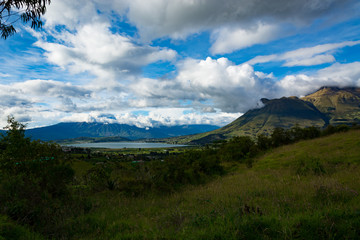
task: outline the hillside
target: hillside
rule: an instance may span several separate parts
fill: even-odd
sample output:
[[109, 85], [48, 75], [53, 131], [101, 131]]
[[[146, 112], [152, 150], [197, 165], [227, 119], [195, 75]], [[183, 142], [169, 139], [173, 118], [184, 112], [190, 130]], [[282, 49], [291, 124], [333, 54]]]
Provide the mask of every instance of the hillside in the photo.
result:
[[78, 231], [82, 231], [73, 239], [115, 239], [119, 238], [158, 239], [356, 239], [359, 233], [360, 215], [359, 211], [360, 201], [359, 195], [360, 191], [360, 132], [359, 130], [301, 142], [275, 149], [256, 159], [254, 166], [250, 169], [241, 164], [232, 164], [232, 173], [203, 185], [191, 186], [179, 192], [163, 196], [150, 195], [136, 198], [111, 191], [97, 195], [97, 208], [86, 216], [76, 220]]

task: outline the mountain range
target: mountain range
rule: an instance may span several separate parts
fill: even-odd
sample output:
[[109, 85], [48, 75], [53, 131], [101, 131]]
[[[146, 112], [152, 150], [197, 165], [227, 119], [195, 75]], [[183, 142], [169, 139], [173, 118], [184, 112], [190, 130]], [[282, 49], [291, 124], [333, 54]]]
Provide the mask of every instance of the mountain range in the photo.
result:
[[[39, 139], [44, 141], [57, 140], [80, 138], [88, 138], [121, 137], [125, 140], [152, 139], [155, 138], [166, 138], [211, 131], [220, 127], [212, 125], [190, 125], [168, 126], [163, 126], [151, 128], [141, 128], [125, 124], [111, 123], [103, 123], [95, 122], [91, 123], [83, 122], [64, 122], [49, 126], [25, 130], [25, 135], [34, 139]], [[116, 138], [117, 142], [120, 138]]]
[[356, 88], [350, 87], [346, 88], [330, 87], [323, 87], [315, 92], [301, 98], [293, 97], [283, 97], [279, 99], [260, 99], [264, 105], [260, 108], [250, 110], [231, 123], [221, 128], [212, 131], [191, 136], [179, 137], [172, 142], [185, 143], [196, 143], [200, 144], [232, 137], [245, 135], [254, 137], [259, 134], [271, 134], [274, 128], [279, 127], [286, 128], [290, 128], [296, 125], [303, 127], [313, 126], [323, 128], [330, 124], [335, 125], [360, 123], [360, 88]]

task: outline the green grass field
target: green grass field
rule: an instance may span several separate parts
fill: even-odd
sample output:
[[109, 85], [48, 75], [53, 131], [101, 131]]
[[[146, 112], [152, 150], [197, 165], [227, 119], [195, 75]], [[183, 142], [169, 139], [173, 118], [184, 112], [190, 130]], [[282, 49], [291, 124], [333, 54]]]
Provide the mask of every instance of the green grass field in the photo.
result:
[[223, 177], [219, 177], [209, 183], [198, 186], [189, 186], [178, 192], [166, 195], [149, 194], [139, 197], [133, 197], [112, 191], [101, 192], [93, 196], [94, 207], [91, 212], [68, 223], [65, 230], [69, 239], [356, 239], [360, 237], [360, 131], [350, 131], [308, 141], [304, 141], [272, 150], [257, 158], [251, 170], [242, 164], [233, 164], [233, 170]]

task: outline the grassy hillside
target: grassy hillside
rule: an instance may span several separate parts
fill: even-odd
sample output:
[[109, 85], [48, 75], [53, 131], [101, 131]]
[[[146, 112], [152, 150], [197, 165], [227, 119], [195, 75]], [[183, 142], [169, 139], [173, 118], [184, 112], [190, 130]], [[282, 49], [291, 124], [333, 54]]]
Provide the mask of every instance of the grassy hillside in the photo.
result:
[[128, 196], [118, 192], [111, 191], [99, 193], [93, 197], [95, 207], [91, 212], [68, 223], [66, 230], [69, 239], [347, 239], [357, 239], [360, 235], [360, 130], [337, 134], [313, 140], [305, 141], [271, 150], [256, 159], [253, 168], [247, 168], [244, 164], [226, 163], [226, 169], [231, 169], [227, 175], [200, 186], [190, 186], [182, 191], [167, 195], [150, 194], [139, 197]]

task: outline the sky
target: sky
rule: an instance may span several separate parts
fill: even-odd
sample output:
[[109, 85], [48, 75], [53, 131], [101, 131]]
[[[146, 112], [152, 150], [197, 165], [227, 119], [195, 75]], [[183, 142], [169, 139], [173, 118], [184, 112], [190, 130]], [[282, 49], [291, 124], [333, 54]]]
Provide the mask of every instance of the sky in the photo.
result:
[[203, 124], [226, 125], [250, 109], [261, 107], [260, 98], [279, 98], [285, 96], [304, 96], [323, 86], [360, 86], [360, 0], [156, 0], [52, 0], [43, 18], [43, 29], [34, 30], [27, 24], [16, 23], [17, 34], [5, 40], [0, 39], [0, 126], [6, 126], [7, 116], [13, 116], [31, 128], [55, 124], [61, 122], [96, 122], [121, 123], [144, 127], [154, 127], [162, 125]]

